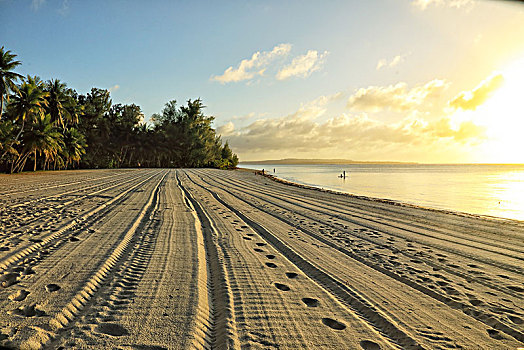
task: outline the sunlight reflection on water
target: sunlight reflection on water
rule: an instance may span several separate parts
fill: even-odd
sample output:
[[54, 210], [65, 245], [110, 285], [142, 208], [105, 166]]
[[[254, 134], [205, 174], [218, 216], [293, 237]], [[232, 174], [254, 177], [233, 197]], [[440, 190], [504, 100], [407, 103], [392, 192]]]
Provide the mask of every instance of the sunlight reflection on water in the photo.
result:
[[[395, 200], [433, 208], [454, 210], [463, 212], [524, 220], [524, 165], [417, 165], [405, 164], [399, 165], [379, 164], [323, 165], [275, 165], [239, 164], [243, 168], [265, 169], [277, 176], [295, 182], [354, 194]], [[338, 177], [344, 169], [349, 176], [345, 179]]]

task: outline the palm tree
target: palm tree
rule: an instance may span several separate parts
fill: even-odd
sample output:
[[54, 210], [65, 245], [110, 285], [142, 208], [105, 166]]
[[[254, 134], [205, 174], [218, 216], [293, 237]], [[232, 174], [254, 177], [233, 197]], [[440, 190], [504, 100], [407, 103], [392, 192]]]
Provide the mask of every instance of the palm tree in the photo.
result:
[[78, 121], [77, 112], [75, 107], [76, 103], [71, 95], [72, 90], [66, 88], [66, 84], [57, 79], [46, 82], [45, 89], [48, 93], [47, 99], [48, 103], [47, 109], [51, 117], [52, 122], [55, 123], [65, 129], [66, 125], [66, 121], [70, 123], [77, 123]]
[[24, 134], [22, 155], [15, 166], [15, 171], [22, 171], [26, 162], [30, 155], [33, 155], [34, 161], [33, 171], [36, 171], [37, 163], [37, 155], [44, 156], [44, 164], [43, 169], [45, 170], [48, 163], [56, 158], [61, 150], [63, 143], [62, 135], [54, 126], [49, 115], [47, 115], [43, 118], [37, 118], [32, 124], [30, 129]]
[[[0, 162], [0, 166], [2, 167], [18, 157], [19, 155], [18, 151], [15, 146], [19, 143], [15, 141], [15, 136], [14, 125], [11, 121], [7, 120], [4, 121], [0, 120]], [[5, 168], [1, 171], [6, 170]]]
[[17, 141], [22, 133], [23, 132], [26, 121], [32, 122], [38, 119], [43, 119], [47, 102], [46, 98], [48, 93], [43, 90], [43, 82], [37, 77], [32, 77], [28, 75], [27, 77], [27, 81], [20, 86], [18, 94], [13, 96], [13, 98], [8, 107], [15, 121], [22, 120], [22, 125], [15, 139]]
[[65, 159], [65, 166], [67, 170], [68, 164], [79, 163], [81, 158], [86, 152], [87, 144], [84, 135], [80, 133], [77, 129], [73, 128], [69, 128], [64, 131], [63, 140], [63, 145], [61, 154]]
[[15, 81], [24, 77], [19, 74], [11, 71], [16, 67], [21, 64], [21, 62], [12, 60], [17, 56], [13, 54], [8, 50], [4, 50], [3, 45], [0, 49], [0, 120], [2, 115], [4, 104], [4, 97], [9, 102], [9, 92], [17, 92], [18, 90]]

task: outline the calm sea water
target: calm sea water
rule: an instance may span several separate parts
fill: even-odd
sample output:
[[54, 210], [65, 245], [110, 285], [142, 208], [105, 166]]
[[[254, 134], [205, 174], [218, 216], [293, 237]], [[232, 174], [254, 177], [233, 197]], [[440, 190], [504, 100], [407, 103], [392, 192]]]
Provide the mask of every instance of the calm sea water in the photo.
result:
[[[241, 163], [239, 166], [252, 169], [264, 169], [278, 177], [298, 183], [359, 195], [381, 198], [385, 198], [432, 208], [444, 209], [477, 214], [524, 220], [524, 165], [405, 165], [363, 164], [341, 165], [276, 165], [266, 164], [262, 165]], [[347, 175], [346, 179], [337, 177], [345, 170]]]

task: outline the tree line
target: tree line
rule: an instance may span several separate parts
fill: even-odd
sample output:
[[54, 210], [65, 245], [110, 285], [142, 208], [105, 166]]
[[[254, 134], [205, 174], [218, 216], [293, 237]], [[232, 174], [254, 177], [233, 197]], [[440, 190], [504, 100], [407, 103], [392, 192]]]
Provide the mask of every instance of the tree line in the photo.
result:
[[16, 55], [1, 47], [0, 52], [0, 171], [13, 173], [28, 170], [87, 168], [151, 167], [210, 167], [229, 169], [237, 166], [238, 158], [216, 133], [212, 126], [214, 118], [203, 113], [205, 107], [200, 99], [188, 100], [186, 105], [178, 106], [175, 100], [169, 101], [161, 112], [153, 115], [150, 123], [146, 123], [140, 107], [134, 104], [113, 104], [108, 90], [94, 88], [83, 96], [56, 78], [45, 82], [35, 75], [24, 77], [13, 70], [22, 63], [14, 59]]

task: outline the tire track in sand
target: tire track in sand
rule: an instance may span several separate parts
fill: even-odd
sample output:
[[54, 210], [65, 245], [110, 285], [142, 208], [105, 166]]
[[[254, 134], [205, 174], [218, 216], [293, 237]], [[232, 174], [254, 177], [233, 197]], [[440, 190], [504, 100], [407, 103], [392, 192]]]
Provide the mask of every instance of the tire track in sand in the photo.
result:
[[[113, 179], [109, 180], [109, 182], [103, 182], [92, 185], [85, 187], [77, 187], [72, 190], [68, 190], [64, 192], [52, 194], [47, 196], [41, 196], [22, 202], [18, 202], [14, 204], [9, 204], [9, 209], [12, 209], [25, 206], [35, 202], [41, 203], [53, 198], [58, 198], [66, 195], [70, 195], [74, 193], [81, 192], [100, 186], [103, 186], [108, 184], [117, 182], [122, 184], [124, 179], [130, 178], [134, 178], [137, 176], [134, 174], [122, 173], [124, 174], [118, 174], [121, 178]], [[79, 182], [84, 186], [85, 182]], [[99, 179], [104, 179], [107, 177], [103, 177]], [[110, 176], [111, 177], [115, 177], [118, 175]], [[92, 181], [99, 180], [97, 179], [93, 179]], [[42, 189], [43, 191], [48, 190], [46, 189]]]
[[116, 196], [86, 213], [82, 215], [77, 219], [63, 225], [56, 231], [47, 235], [42, 237], [40, 241], [29, 246], [13, 252], [4, 259], [0, 261], [0, 271], [7, 271], [13, 265], [25, 258], [39, 251], [43, 250], [57, 241], [62, 238], [63, 235], [80, 223], [85, 222], [93, 218], [103, 210], [117, 204], [130, 192], [142, 184], [148, 181], [158, 174], [153, 174], [144, 180], [130, 187]]
[[[108, 349], [124, 348], [165, 350], [177, 341], [181, 348], [210, 349], [210, 338], [209, 323], [210, 317], [206, 255], [202, 235], [190, 229], [190, 225], [198, 225], [184, 199], [183, 193], [177, 185], [175, 172], [171, 170], [160, 187], [154, 208], [150, 211], [149, 218], [138, 231], [127, 251], [127, 257], [111, 272], [111, 279], [107, 281], [77, 316], [73, 322], [50, 347], [82, 348], [95, 346]], [[149, 328], [146, 333], [143, 328], [146, 324]]]
[[199, 235], [203, 236], [207, 254], [207, 265], [209, 277], [210, 295], [210, 307], [212, 315], [210, 325], [212, 337], [211, 342], [211, 348], [240, 349], [240, 344], [236, 327], [231, 288], [228, 276], [224, 267], [225, 253], [222, 249], [217, 241], [218, 232], [209, 217], [200, 204], [182, 184], [177, 175], [177, 181], [178, 185], [185, 197], [187, 206], [191, 209], [195, 220], [195, 227]]
[[[428, 288], [421, 284], [406, 278], [397, 274], [393, 271], [388, 270], [340, 246], [326, 238], [319, 235], [301, 226], [300, 230], [309, 236], [341, 252], [349, 257], [358, 261], [377, 271], [382, 273], [423, 293], [439, 301], [444, 303], [453, 308], [459, 310], [490, 327], [494, 328], [493, 332], [501, 331], [514, 338], [519, 341], [524, 342], [524, 333], [496, 319], [490, 314], [459, 301], [453, 299], [438, 293], [433, 290]], [[274, 211], [263, 208], [256, 207], [249, 201], [233, 193], [227, 188], [220, 187], [222, 190], [234, 197], [250, 206], [252, 206], [291, 226], [296, 227], [297, 224], [286, 218], [277, 215]], [[209, 184], [209, 182], [201, 178], [203, 182]]]
[[[315, 197], [315, 201], [311, 202], [306, 196], [300, 196], [299, 192], [287, 191], [283, 192], [281, 188], [277, 190], [278, 180], [268, 182], [264, 189], [264, 193], [276, 195], [292, 199], [294, 201], [303, 203], [311, 207], [329, 209], [329, 214], [336, 213], [357, 217], [382, 224], [385, 220], [387, 224], [395, 223], [404, 227], [420, 229], [447, 237], [451, 237], [467, 241], [464, 243], [473, 242], [503, 249], [520, 254], [524, 251], [515, 247], [524, 248], [524, 242], [516, 241], [514, 247], [508, 247], [507, 243], [504, 238], [492, 233], [499, 233], [500, 227], [493, 226], [507, 220], [498, 218], [496, 223], [484, 220], [482, 225], [491, 230], [488, 237], [482, 236], [478, 238], [478, 230], [471, 232], [472, 221], [480, 218], [457, 215], [457, 219], [448, 212], [424, 208], [436, 214], [446, 216], [446, 222], [437, 228], [429, 222], [420, 222], [420, 214], [412, 211], [409, 214], [419, 214], [415, 216], [405, 214], [406, 209], [413, 209], [408, 206], [399, 210], [396, 202], [377, 203], [375, 200], [374, 205], [369, 204], [374, 199], [338, 193], [329, 200], [321, 197], [322, 193], [317, 189], [313, 189], [319, 196]], [[228, 178], [220, 177], [223, 182], [231, 186], [242, 187], [247, 190], [255, 190], [253, 184], [244, 179], [237, 179], [233, 181]], [[518, 234], [518, 224], [508, 219], [509, 228], [513, 234]], [[283, 188], [302, 190], [298, 186]], [[359, 204], [352, 203], [350, 199], [360, 200]], [[200, 172], [209, 176], [209, 170]], [[376, 207], [380, 204], [389, 208]], [[470, 232], [464, 235], [460, 230]], [[400, 217], [393, 217], [392, 213]], [[369, 215], [370, 210], [374, 215]]]
[[[25, 235], [31, 230], [35, 230], [37, 226], [31, 227], [31, 225], [41, 222], [39, 230], [43, 230], [42, 226], [48, 221], [52, 221], [52, 217], [48, 215], [53, 212], [57, 215], [67, 211], [69, 206], [86, 198], [90, 198], [102, 193], [106, 192], [123, 185], [146, 177], [149, 173], [144, 174], [139, 174], [139, 176], [135, 176], [128, 180], [111, 185], [90, 193], [85, 194], [58, 205], [45, 207], [45, 211], [35, 210], [40, 215], [31, 217], [26, 221], [18, 221], [22, 218], [18, 217], [16, 213], [10, 213], [7, 215], [14, 216], [17, 221], [17, 228], [8, 232], [8, 236], [7, 240], [11, 241], [15, 241], [16, 239]], [[42, 240], [42, 237], [46, 237], [47, 235], [37, 238], [32, 238], [32, 240]], [[40, 232], [36, 233], [32, 231], [32, 236], [36, 236], [40, 235]], [[46, 217], [43, 223], [41, 217], [45, 215]], [[78, 221], [78, 219], [72, 219], [68, 222]], [[6, 258], [2, 257], [0, 261]], [[13, 253], [8, 254], [12, 255]]]
[[377, 306], [370, 303], [357, 292], [345, 284], [308, 261], [290, 247], [268, 231], [261, 225], [255, 222], [225, 201], [216, 193], [192, 180], [190, 176], [186, 174], [189, 180], [195, 185], [208, 192], [219, 202], [240, 218], [284, 256], [306, 275], [334, 296], [363, 317], [369, 323], [382, 333], [403, 347], [409, 349], [424, 349], [419, 343], [403, 330], [398, 327], [396, 323], [383, 313]]
[[12, 195], [17, 194], [37, 191], [46, 190], [53, 188], [57, 188], [69, 186], [79, 184], [85, 183], [86, 182], [95, 181], [120, 175], [120, 171], [119, 173], [102, 177], [97, 177], [99, 178], [85, 180], [85, 179], [64, 184], [61, 182], [57, 185], [52, 185], [42, 188], [29, 188], [31, 189], [9, 191], [0, 193], [2, 195]]
[[[447, 232], [442, 232], [431, 227], [421, 227], [417, 225], [410, 224], [408, 228], [404, 222], [402, 227], [400, 222], [395, 225], [391, 223], [394, 219], [387, 218], [387, 219], [378, 220], [372, 217], [365, 217], [362, 213], [353, 211], [342, 211], [332, 208], [330, 204], [322, 202], [325, 206], [314, 205], [301, 198], [283, 193], [277, 193], [273, 192], [273, 196], [286, 203], [303, 209], [325, 214], [338, 219], [343, 220], [373, 230], [378, 230], [399, 238], [403, 238], [389, 229], [398, 230], [425, 237], [435, 238], [433, 236], [413, 229], [413, 227], [418, 227], [427, 231], [440, 234], [439, 240], [449, 243], [455, 243], [458, 238], [462, 240], [461, 245], [515, 259], [524, 261], [524, 257], [515, 256], [515, 253], [521, 253], [524, 251], [503, 245], [493, 245], [509, 251], [512, 253], [506, 253], [486, 247], [486, 242], [479, 241], [474, 238], [455, 237]], [[524, 273], [524, 269], [520, 267], [502, 264], [498, 262], [494, 262], [483, 257], [482, 260], [478, 257], [464, 253], [448, 247], [439, 247], [440, 250], [484, 263], [520, 274]], [[249, 192], [252, 196], [270, 203], [287, 211], [288, 209], [266, 198], [262, 199], [260, 195], [266, 196], [273, 191], [266, 191], [262, 192], [253, 187], [243, 186], [226, 180], [218, 181], [217, 179], [208, 175], [206, 176], [215, 182], [231, 188], [236, 187], [243, 188], [243, 192]], [[472, 245], [467, 241], [483, 244], [485, 246]], [[337, 229], [341, 229], [329, 223], [322, 223]], [[343, 214], [348, 216], [341, 217], [335, 214]], [[321, 210], [320, 208], [331, 208], [328, 210]], [[447, 238], [444, 236], [450, 236], [456, 239]], [[259, 197], [253, 193], [260, 193]], [[201, 177], [202, 181], [209, 183], [205, 180]], [[309, 218], [307, 215], [300, 214]]]
[[[145, 204], [140, 213], [122, 240], [98, 270], [63, 309], [49, 321], [49, 325], [52, 330], [56, 332], [65, 327], [75, 320], [76, 315], [84, 308], [99, 289], [106, 278], [112, 270], [126, 258], [126, 251], [129, 245], [136, 233], [138, 228], [143, 224], [145, 217], [149, 214], [158, 195], [158, 190], [167, 173], [166, 171], [155, 186], [148, 200]], [[21, 344], [21, 349], [36, 349], [41, 348], [54, 339], [52, 333], [38, 332]], [[113, 199], [120, 198], [125, 194], [123, 193]], [[140, 183], [127, 190], [129, 191], [140, 184]]]

